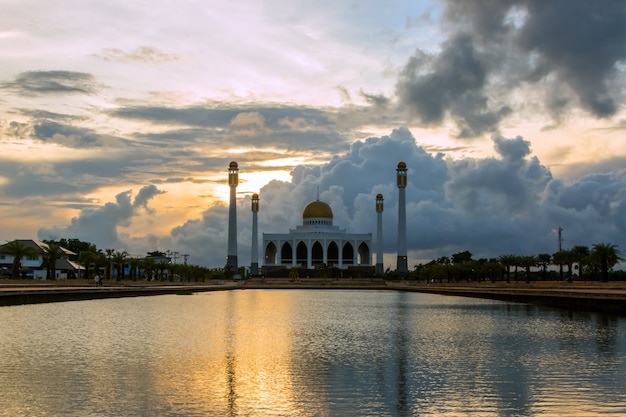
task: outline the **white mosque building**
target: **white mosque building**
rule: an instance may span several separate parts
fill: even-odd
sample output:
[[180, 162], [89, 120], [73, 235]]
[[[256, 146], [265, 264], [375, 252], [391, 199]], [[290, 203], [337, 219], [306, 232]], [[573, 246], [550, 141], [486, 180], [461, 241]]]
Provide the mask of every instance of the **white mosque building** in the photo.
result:
[[290, 229], [288, 233], [263, 233], [263, 243], [264, 263], [265, 267], [280, 267], [285, 268], [296, 267], [312, 269], [323, 263], [330, 267], [336, 267], [340, 269], [347, 269], [351, 267], [372, 267], [372, 233], [346, 233], [346, 230], [333, 225], [333, 213], [331, 207], [319, 199], [308, 204], [304, 209], [302, 216], [302, 224], [294, 229]]

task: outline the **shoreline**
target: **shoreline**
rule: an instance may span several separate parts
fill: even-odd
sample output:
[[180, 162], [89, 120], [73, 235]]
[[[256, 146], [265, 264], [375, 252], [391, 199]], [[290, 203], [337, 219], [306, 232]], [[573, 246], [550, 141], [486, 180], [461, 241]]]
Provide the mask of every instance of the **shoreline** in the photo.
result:
[[203, 283], [127, 282], [107, 282], [102, 288], [83, 280], [73, 280], [48, 282], [40, 281], [0, 280], [0, 307], [5, 306], [42, 303], [173, 294], [188, 295], [198, 292], [255, 289], [375, 290], [404, 291], [481, 298], [562, 308], [578, 311], [593, 311], [626, 316], [626, 282], [586, 282], [564, 283], [557, 282], [509, 283], [469, 283], [435, 284], [417, 283], [410, 281], [385, 281], [381, 279], [303, 279], [296, 281], [287, 279], [269, 278], [264, 281], [256, 278], [243, 281], [228, 281], [214, 280]]

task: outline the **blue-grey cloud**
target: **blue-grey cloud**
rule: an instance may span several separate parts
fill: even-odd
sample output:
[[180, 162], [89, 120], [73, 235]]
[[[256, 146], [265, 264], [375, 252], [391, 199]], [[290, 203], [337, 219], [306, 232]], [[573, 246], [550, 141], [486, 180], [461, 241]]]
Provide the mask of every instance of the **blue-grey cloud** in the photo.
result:
[[20, 73], [11, 81], [7, 81], [0, 83], [0, 88], [14, 94], [29, 96], [36, 96], [54, 94], [93, 94], [99, 90], [100, 86], [94, 76], [88, 73], [60, 70], [52, 71], [28, 71]]
[[152, 185], [141, 188], [133, 202], [131, 190], [120, 193], [115, 196], [115, 202], [107, 202], [102, 207], [94, 208], [84, 208], [79, 215], [71, 219], [70, 224], [66, 226], [59, 226], [39, 229], [37, 236], [41, 239], [68, 237], [77, 238], [85, 241], [94, 242], [101, 248], [129, 249], [129, 241], [124, 241], [117, 228], [130, 224], [132, 218], [140, 213], [140, 209], [146, 209], [150, 215], [148, 202], [162, 192]]
[[584, 0], [556, 1], [529, 0], [483, 1], [446, 0], [444, 27], [448, 37], [441, 45], [441, 51], [431, 56], [418, 49], [400, 73], [396, 88], [396, 94], [402, 107], [423, 123], [430, 125], [440, 125], [449, 118], [456, 123], [458, 137], [477, 137], [489, 132], [498, 133], [501, 121], [518, 109], [510, 92], [527, 85], [541, 87], [544, 97], [543, 106], [558, 122], [562, 114], [576, 106], [596, 117], [608, 117], [614, 115], [624, 98], [623, 89], [624, 74], [617, 64], [626, 60], [626, 4], [618, 0], [611, 0], [599, 3]]

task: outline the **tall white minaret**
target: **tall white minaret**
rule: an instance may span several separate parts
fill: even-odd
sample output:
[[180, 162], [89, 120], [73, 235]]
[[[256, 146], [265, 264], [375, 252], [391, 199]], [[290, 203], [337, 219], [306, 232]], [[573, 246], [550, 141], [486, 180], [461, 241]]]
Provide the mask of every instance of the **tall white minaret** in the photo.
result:
[[384, 272], [383, 257], [383, 248], [382, 225], [382, 215], [384, 207], [383, 201], [384, 203], [383, 195], [379, 193], [376, 196], [377, 227], [377, 249], [376, 268], [375, 270], [376, 274], [381, 274]]
[[259, 209], [259, 194], [254, 193], [251, 199], [252, 221], [252, 233], [251, 256], [251, 271], [250, 271], [253, 276], [259, 274], [258, 267], [258, 222], [257, 217]]
[[406, 276], [408, 272], [406, 233], [406, 203], [405, 190], [407, 183], [407, 168], [405, 162], [399, 162], [397, 166], [397, 186], [399, 190], [398, 207], [398, 233], [397, 256], [397, 273], [402, 277]]
[[230, 189], [229, 221], [228, 236], [228, 242], [227, 265], [236, 275], [238, 271], [237, 250], [237, 223], [236, 200], [236, 188], [238, 185], [238, 166], [237, 162], [233, 161], [229, 163], [229, 172], [228, 181]]

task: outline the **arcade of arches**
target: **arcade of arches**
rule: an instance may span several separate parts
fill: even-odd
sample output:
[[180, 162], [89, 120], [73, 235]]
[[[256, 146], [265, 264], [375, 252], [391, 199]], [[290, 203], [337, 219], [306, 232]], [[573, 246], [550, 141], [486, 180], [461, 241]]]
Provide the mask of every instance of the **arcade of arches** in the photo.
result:
[[306, 205], [303, 215], [303, 224], [284, 234], [263, 234], [264, 261], [266, 266], [298, 266], [311, 269], [322, 263], [342, 269], [352, 266], [371, 266], [371, 233], [351, 234], [347, 233], [332, 224], [333, 215], [330, 206], [322, 201], [317, 200]]

